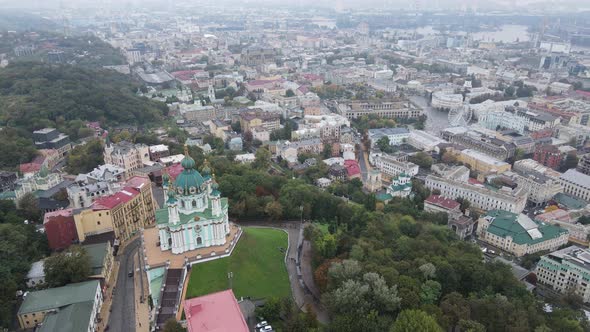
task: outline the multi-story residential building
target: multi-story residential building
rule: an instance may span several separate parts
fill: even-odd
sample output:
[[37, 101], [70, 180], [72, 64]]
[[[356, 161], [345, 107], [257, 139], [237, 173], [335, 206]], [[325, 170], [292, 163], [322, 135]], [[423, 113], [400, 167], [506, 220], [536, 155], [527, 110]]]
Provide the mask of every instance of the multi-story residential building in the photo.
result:
[[120, 191], [112, 195], [99, 198], [87, 209], [76, 212], [74, 216], [78, 235], [81, 242], [89, 235], [91, 235], [114, 231], [116, 238], [123, 241], [128, 239], [140, 229], [155, 222], [155, 204], [153, 196], [151, 183], [148, 178], [135, 176], [129, 179], [122, 187]]
[[66, 332], [77, 332], [84, 331], [93, 332], [98, 330], [97, 322], [103, 300], [102, 291], [98, 280], [93, 280], [84, 282], [71, 284], [61, 287], [47, 289], [28, 293], [20, 307], [17, 315], [19, 323], [21, 329], [32, 329], [39, 326], [38, 331], [43, 332], [55, 331]]
[[380, 101], [343, 101], [336, 104], [338, 113], [350, 119], [354, 119], [366, 115], [374, 115], [385, 118], [418, 118], [423, 114], [421, 108], [406, 100], [382, 100]]
[[110, 164], [121, 168], [125, 171], [126, 177], [130, 176], [132, 171], [142, 167], [150, 162], [148, 146], [143, 144], [135, 144], [125, 141], [119, 142], [120, 143], [106, 145], [103, 153], [105, 164]]
[[585, 154], [587, 155], [582, 156], [579, 161], [577, 166], [577, 170], [582, 173], [588, 175], [590, 175], [590, 154]]
[[402, 173], [406, 174], [412, 177], [418, 174], [419, 166], [413, 163], [409, 162], [398, 161], [394, 156], [387, 155], [383, 155], [376, 160], [376, 167], [380, 169], [383, 177], [386, 178], [391, 178], [396, 176]]
[[539, 145], [535, 148], [534, 153], [533, 159], [543, 165], [549, 167], [553, 169], [558, 169], [562, 162], [563, 158], [563, 154], [559, 150], [557, 146], [546, 144], [548, 145]]
[[155, 161], [161, 160], [159, 159], [161, 158], [170, 156], [170, 152], [168, 146], [163, 144], [158, 144], [160, 145], [155, 145], [149, 146], [149, 150], [150, 160]]
[[70, 141], [69, 136], [59, 132], [54, 128], [45, 128], [33, 132], [33, 138], [35, 145], [38, 149], [55, 149], [58, 153], [61, 158], [71, 150], [71, 145]]
[[555, 250], [568, 242], [569, 235], [567, 230], [554, 225], [547, 224], [534, 221], [524, 214], [515, 213], [503, 210], [491, 210], [484, 216], [479, 219], [477, 231], [480, 240], [519, 257], [545, 250]]
[[500, 209], [510, 211], [515, 213], [519, 213], [525, 208], [528, 195], [526, 188], [518, 188], [511, 190], [502, 190], [496, 191], [488, 189], [482, 186], [473, 185], [468, 183], [443, 178], [436, 176], [430, 175], [426, 177], [425, 186], [431, 190], [438, 190], [442, 196], [456, 199], [460, 197], [466, 199], [470, 202], [472, 207], [487, 211], [487, 210]]
[[514, 172], [516, 176], [516, 182], [519, 187], [522, 187], [527, 189], [529, 193], [528, 200], [536, 206], [542, 205], [553, 198], [558, 193], [562, 191], [561, 186], [558, 180], [543, 174], [536, 171], [522, 171], [515, 168]]
[[503, 110], [491, 111], [483, 113], [478, 117], [478, 123], [488, 129], [495, 130], [499, 128], [503, 128], [516, 130], [520, 134], [524, 134], [526, 131], [533, 132], [545, 129], [551, 129], [556, 127], [560, 122], [560, 118], [550, 114], [525, 108], [509, 106]]
[[563, 294], [572, 292], [580, 296], [586, 304], [590, 301], [590, 249], [576, 246], [571, 246], [542, 256], [535, 269], [536, 276], [539, 283], [549, 286], [554, 290]]
[[574, 169], [568, 170], [560, 176], [559, 180], [564, 193], [569, 194], [575, 197], [586, 201], [590, 201], [590, 176], [585, 174], [581, 173]]
[[203, 106], [198, 103], [196, 104], [180, 104], [179, 109], [180, 113], [186, 121], [201, 123], [212, 120], [216, 119], [217, 114], [216, 110], [214, 106], [208, 105]]
[[255, 127], [261, 127], [268, 131], [272, 132], [274, 130], [280, 129], [280, 115], [275, 113], [265, 112], [258, 110], [252, 111], [247, 111], [239, 113], [240, 119], [240, 123], [242, 132], [250, 131]]
[[74, 183], [66, 188], [71, 208], [80, 208], [89, 207], [93, 201], [101, 197], [113, 194], [121, 188], [121, 183], [125, 180], [126, 176], [124, 171], [122, 168], [112, 165], [106, 164], [108, 165], [101, 165], [90, 172], [85, 174], [79, 174], [76, 178]]
[[369, 129], [368, 134], [369, 139], [371, 143], [371, 147], [375, 147], [377, 143], [380, 139], [384, 137], [388, 137], [390, 145], [398, 146], [404, 143], [409, 139], [410, 133], [408, 129], [403, 127], [398, 127], [396, 128], [387, 128]]

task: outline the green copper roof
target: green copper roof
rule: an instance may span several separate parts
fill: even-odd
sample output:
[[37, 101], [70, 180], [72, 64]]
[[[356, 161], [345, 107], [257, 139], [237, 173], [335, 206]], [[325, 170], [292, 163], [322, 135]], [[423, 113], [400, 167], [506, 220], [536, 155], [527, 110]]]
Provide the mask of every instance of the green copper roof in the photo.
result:
[[175, 181], [175, 189], [180, 195], [179, 188], [183, 189], [182, 190], [182, 194], [186, 195], [191, 194], [191, 188], [195, 188], [195, 192], [200, 190], [201, 186], [205, 181], [201, 175], [197, 170], [193, 169], [189, 169], [185, 168], [177, 177]]
[[26, 297], [18, 311], [19, 315], [23, 314], [49, 310], [52, 309], [61, 308], [72, 304], [90, 301], [94, 301], [94, 297], [99, 284], [99, 280], [92, 280], [92, 281], [70, 284], [62, 287], [52, 288], [44, 290], [30, 292]]
[[98, 275], [102, 273], [104, 260], [107, 254], [108, 250], [108, 243], [100, 243], [96, 244], [83, 245], [83, 247], [86, 251], [90, 259], [90, 263], [92, 271], [92, 275]]
[[512, 237], [514, 243], [522, 245], [527, 244], [529, 245], [539, 243], [551, 239], [556, 238], [565, 233], [568, 231], [557, 226], [544, 223], [540, 223], [536, 221], [532, 221], [537, 225], [539, 231], [543, 236], [534, 240], [522, 225], [517, 220], [519, 215], [508, 211], [500, 210], [490, 210], [487, 215], [495, 218], [491, 224], [488, 227], [487, 231], [500, 237], [504, 238], [508, 236]]
[[384, 193], [380, 193], [376, 195], [376, 199], [380, 201], [385, 201], [390, 200], [394, 197], [392, 195]]
[[[209, 202], [209, 206], [202, 212], [197, 212], [186, 215], [179, 212], [180, 224], [185, 224], [194, 220], [195, 217], [199, 217], [201, 221], [202, 220], [212, 220], [218, 218], [212, 215], [211, 202]], [[156, 223], [159, 225], [165, 225], [169, 224], [168, 215], [168, 211], [167, 207], [162, 209], [156, 210]], [[228, 198], [221, 198], [221, 205], [222, 211], [228, 208]]]
[[85, 302], [77, 303], [66, 306], [55, 313], [48, 314], [43, 321], [43, 323], [37, 331], [40, 332], [53, 332], [57, 331], [64, 332], [76, 332], [88, 330], [93, 307], [93, 301], [87, 301]]

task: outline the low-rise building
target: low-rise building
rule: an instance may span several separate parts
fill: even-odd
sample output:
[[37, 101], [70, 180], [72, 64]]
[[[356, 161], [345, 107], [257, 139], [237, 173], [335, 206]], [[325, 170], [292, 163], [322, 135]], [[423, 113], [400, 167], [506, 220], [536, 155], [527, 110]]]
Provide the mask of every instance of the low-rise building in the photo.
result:
[[31, 329], [38, 326], [37, 332], [51, 332], [55, 331], [66, 332], [75, 332], [86, 331], [91, 332], [97, 330], [97, 320], [103, 301], [103, 296], [99, 281], [93, 280], [84, 282], [71, 284], [61, 287], [53, 288], [37, 291], [29, 292], [23, 301], [17, 314], [19, 324], [21, 329]]
[[369, 129], [368, 133], [369, 139], [371, 143], [371, 147], [375, 147], [377, 143], [380, 139], [387, 136], [389, 140], [389, 144], [394, 146], [402, 144], [406, 142], [410, 134], [408, 128], [399, 127], [397, 128], [387, 128]]
[[398, 161], [395, 157], [388, 155], [383, 155], [376, 160], [376, 167], [380, 169], [383, 177], [391, 178], [396, 176], [401, 173], [409, 174], [409, 176], [413, 176], [417, 175], [419, 170], [419, 166], [413, 163], [409, 162]]
[[66, 154], [71, 150], [71, 145], [70, 141], [69, 136], [59, 132], [54, 128], [44, 128], [33, 132], [33, 138], [35, 145], [38, 149], [53, 149], [57, 150], [59, 155], [62, 157]]
[[528, 216], [503, 210], [491, 210], [484, 216], [479, 219], [477, 231], [480, 240], [519, 257], [545, 250], [555, 250], [568, 242], [569, 234], [565, 229], [552, 225], [531, 220]]
[[562, 162], [563, 158], [563, 154], [559, 150], [557, 146], [545, 144], [546, 145], [539, 145], [535, 148], [534, 153], [533, 159], [539, 163], [545, 166], [549, 167], [553, 169], [558, 169]]
[[261, 127], [268, 131], [272, 132], [274, 130], [280, 129], [280, 115], [275, 113], [268, 112], [264, 112], [260, 110], [254, 110], [252, 111], [244, 111], [239, 114], [240, 118], [240, 123], [242, 132], [252, 131], [252, 128], [257, 127]]
[[424, 211], [429, 212], [443, 212], [452, 215], [461, 214], [460, 203], [452, 199], [439, 195], [430, 195], [424, 202]]
[[184, 301], [184, 309], [187, 325], [187, 332], [208, 332], [221, 331], [244, 332], [250, 331], [242, 313], [232, 290], [227, 290], [190, 299]]
[[571, 246], [542, 256], [535, 269], [536, 276], [539, 283], [546, 285], [558, 292], [564, 294], [572, 292], [581, 297], [585, 303], [590, 302], [590, 249], [576, 246]]
[[419, 130], [412, 130], [407, 140], [408, 144], [416, 148], [427, 152], [434, 151], [438, 151], [438, 145], [442, 143], [446, 143], [447, 142], [440, 138], [425, 131]]
[[155, 145], [149, 146], [149, 152], [150, 160], [152, 161], [156, 161], [160, 160], [160, 158], [169, 156], [170, 152], [168, 146], [163, 144], [158, 144], [160, 145]]

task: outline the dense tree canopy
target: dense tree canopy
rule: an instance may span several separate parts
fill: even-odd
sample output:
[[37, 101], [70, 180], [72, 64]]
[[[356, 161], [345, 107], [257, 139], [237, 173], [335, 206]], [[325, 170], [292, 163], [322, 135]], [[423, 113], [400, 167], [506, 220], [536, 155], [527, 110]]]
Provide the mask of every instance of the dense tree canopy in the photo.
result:
[[86, 280], [92, 271], [91, 267], [90, 258], [84, 248], [80, 246], [71, 246], [68, 250], [48, 258], [44, 261], [45, 282], [51, 287], [58, 287], [66, 285], [66, 284], [80, 282]]

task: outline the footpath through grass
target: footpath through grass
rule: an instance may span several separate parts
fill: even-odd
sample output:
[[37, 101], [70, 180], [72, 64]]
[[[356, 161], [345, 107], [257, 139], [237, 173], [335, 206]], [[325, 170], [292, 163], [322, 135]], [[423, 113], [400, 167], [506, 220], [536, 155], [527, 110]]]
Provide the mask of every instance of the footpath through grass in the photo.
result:
[[186, 295], [187, 299], [227, 289], [229, 288], [228, 271], [233, 273], [232, 287], [236, 297], [250, 297], [254, 299], [269, 297], [285, 297], [290, 296], [290, 288], [288, 275], [284, 261], [285, 252], [278, 248], [286, 250], [288, 243], [288, 237], [285, 232], [273, 229], [246, 227], [238, 243], [231, 256], [209, 262], [193, 265]]

